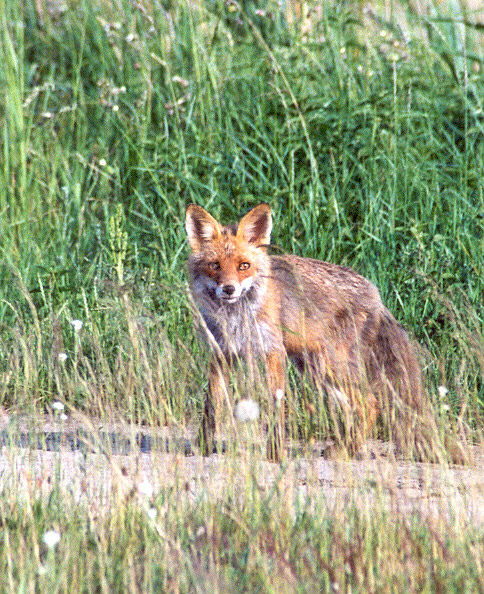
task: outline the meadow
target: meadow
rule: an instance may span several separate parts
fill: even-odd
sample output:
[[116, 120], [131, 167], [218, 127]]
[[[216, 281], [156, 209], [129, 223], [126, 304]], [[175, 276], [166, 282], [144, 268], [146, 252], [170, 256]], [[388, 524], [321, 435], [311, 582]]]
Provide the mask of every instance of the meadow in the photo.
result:
[[[185, 206], [194, 201], [224, 221], [234, 221], [258, 202], [269, 202], [274, 213], [273, 249], [351, 266], [378, 286], [384, 302], [419, 344], [428, 395], [438, 424], [440, 465], [413, 465], [413, 469], [441, 468], [441, 484], [453, 472], [444, 445], [452, 435], [472, 467], [481, 458], [484, 356], [482, 342], [483, 248], [483, 91], [482, 14], [465, 2], [290, 3], [242, 1], [0, 0], [0, 349], [0, 406], [4, 424], [12, 437], [25, 424], [51, 421], [97, 427], [117, 425], [175, 432], [192, 440], [202, 412], [208, 355], [195, 333], [186, 280]], [[232, 445], [225, 454], [194, 460], [191, 470], [182, 452], [151, 456], [158, 478], [148, 481], [145, 453], [129, 461], [95, 444], [75, 461], [58, 453], [48, 463], [37, 463], [36, 452], [3, 445], [0, 509], [0, 591], [30, 591], [307, 591], [478, 591], [482, 587], [483, 527], [459, 514], [458, 498], [467, 487], [467, 474], [455, 488], [453, 513], [432, 514], [386, 503], [388, 477], [381, 472], [353, 488], [348, 478], [343, 505], [336, 505], [324, 489], [319, 467], [303, 477], [294, 470], [333, 429], [322, 401], [289, 370], [288, 433], [302, 453], [280, 467], [267, 463], [258, 447]], [[239, 391], [261, 402], [261, 423], [239, 429], [245, 440], [260, 440], [267, 411], [258, 377]], [[64, 475], [74, 463], [88, 468], [103, 459], [104, 468], [96, 480], [72, 489]], [[435, 485], [423, 479], [420, 496], [431, 498]], [[59, 543], [42, 539], [50, 529], [61, 535]], [[358, 466], [346, 460], [348, 475], [359, 475]], [[211, 481], [212, 472], [225, 486], [218, 490]], [[362, 506], [368, 488], [375, 497]], [[483, 496], [481, 479], [475, 497]]]

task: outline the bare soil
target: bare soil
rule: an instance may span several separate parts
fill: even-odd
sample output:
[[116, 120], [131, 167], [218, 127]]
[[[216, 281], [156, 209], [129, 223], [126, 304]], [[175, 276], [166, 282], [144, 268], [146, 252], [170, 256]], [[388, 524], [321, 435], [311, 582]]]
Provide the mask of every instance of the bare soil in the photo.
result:
[[[259, 456], [254, 456], [250, 447], [240, 446], [234, 455], [215, 454], [207, 458], [196, 454], [196, 447], [186, 447], [193, 442], [193, 432], [188, 429], [169, 429], [149, 430], [144, 427], [71, 420], [62, 423], [47, 419], [18, 419], [4, 424], [0, 461], [0, 491], [4, 497], [14, 498], [47, 496], [56, 488], [97, 514], [107, 511], [121, 499], [136, 497], [148, 503], [161, 490], [169, 489], [182, 498], [194, 499], [203, 494], [215, 501], [223, 499], [229, 492], [244, 496], [249, 480], [253, 480], [260, 491], [267, 491], [275, 486], [287, 495], [289, 511], [304, 502], [323, 500], [329, 511], [336, 512], [355, 506], [370, 513], [377, 508], [387, 510], [391, 514], [416, 512], [433, 520], [462, 524], [463, 529], [468, 525], [482, 526], [484, 522], [484, 450], [473, 446], [473, 463], [466, 466], [426, 464], [390, 459], [387, 444], [368, 442], [368, 459], [345, 461], [330, 461], [316, 455], [293, 455], [282, 466], [268, 462]], [[112, 453], [109, 440], [98, 436], [115, 435], [125, 444], [124, 453]], [[35, 437], [30, 444], [19, 445], [18, 436], [28, 432]], [[39, 440], [41, 434], [62, 436], [51, 442]], [[144, 436], [153, 447], [142, 449], [139, 435]], [[83, 435], [82, 443], [63, 438], [67, 435]]]

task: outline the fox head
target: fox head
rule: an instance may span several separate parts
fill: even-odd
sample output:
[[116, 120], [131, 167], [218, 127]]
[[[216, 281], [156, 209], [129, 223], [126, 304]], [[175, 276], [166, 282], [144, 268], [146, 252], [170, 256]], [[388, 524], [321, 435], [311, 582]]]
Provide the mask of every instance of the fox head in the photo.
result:
[[270, 207], [266, 204], [260, 204], [251, 210], [234, 226], [221, 226], [204, 208], [191, 203], [186, 210], [186, 229], [192, 253], [189, 262], [189, 267], [192, 280], [192, 291], [199, 296], [206, 296], [222, 305], [235, 303], [244, 297], [254, 297], [262, 289], [269, 271], [269, 261], [266, 250], [270, 242], [272, 223]]

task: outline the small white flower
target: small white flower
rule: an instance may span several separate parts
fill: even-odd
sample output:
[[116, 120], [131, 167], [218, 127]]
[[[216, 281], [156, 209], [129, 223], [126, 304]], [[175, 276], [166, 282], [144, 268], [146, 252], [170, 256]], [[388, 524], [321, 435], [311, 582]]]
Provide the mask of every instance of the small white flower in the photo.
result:
[[177, 75], [176, 75], [172, 77], [172, 81], [179, 84], [183, 87], [185, 88], [189, 86], [189, 81]]
[[54, 401], [51, 406], [55, 411], [59, 411], [59, 412], [64, 410], [64, 405], [62, 402], [58, 401]]
[[81, 320], [75, 319], [70, 322], [75, 332], [79, 332], [82, 328], [83, 327], [83, 323]]
[[447, 395], [448, 391], [447, 387], [443, 385], [437, 387], [439, 398], [443, 398]]
[[113, 105], [112, 110], [114, 112], [118, 112], [119, 110], [119, 105], [115, 105], [117, 104]]
[[246, 422], [253, 421], [258, 418], [259, 414], [259, 405], [253, 400], [249, 399], [245, 399], [238, 402], [235, 407], [234, 414], [236, 419], [241, 422]]
[[149, 481], [145, 480], [137, 484], [137, 491], [139, 494], [149, 498], [152, 497], [154, 490], [153, 486]]
[[340, 48], [340, 54], [342, 55], [346, 54], [346, 50], [347, 51], [345, 46], [344, 46]]
[[275, 400], [276, 406], [281, 406], [282, 401], [284, 397], [284, 391], [281, 389], [277, 389], [275, 393]]
[[100, 160], [99, 158], [98, 164], [99, 162], [99, 166], [104, 167], [107, 165], [107, 161], [103, 158], [101, 158]]
[[450, 410], [450, 406], [447, 404], [445, 404], [441, 406], [442, 413], [443, 412], [448, 412]]
[[62, 352], [58, 354], [58, 361], [62, 363], [66, 361], [68, 357], [68, 355], [64, 352]]
[[154, 521], [156, 518], [158, 513], [156, 508], [152, 507], [151, 507], [147, 510], [147, 514], [150, 519]]
[[52, 113], [48, 111], [45, 111], [41, 113], [41, 116], [46, 119], [50, 119], [54, 116], [53, 115]]
[[46, 532], [45, 532], [42, 538], [43, 541], [45, 545], [49, 548], [53, 548], [59, 543], [61, 536], [56, 530], [50, 530]]

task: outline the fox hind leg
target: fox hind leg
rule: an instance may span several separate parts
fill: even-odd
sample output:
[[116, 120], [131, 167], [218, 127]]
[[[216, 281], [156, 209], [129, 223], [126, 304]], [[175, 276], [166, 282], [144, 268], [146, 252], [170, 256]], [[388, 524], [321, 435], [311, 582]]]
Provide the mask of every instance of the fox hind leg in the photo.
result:
[[282, 460], [284, 456], [285, 418], [285, 405], [284, 401], [285, 379], [285, 353], [276, 351], [268, 354], [266, 358], [266, 367], [270, 397], [273, 401], [272, 421], [270, 425], [267, 452], [268, 458], [273, 461], [278, 462]]

